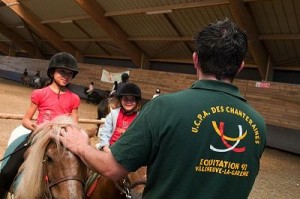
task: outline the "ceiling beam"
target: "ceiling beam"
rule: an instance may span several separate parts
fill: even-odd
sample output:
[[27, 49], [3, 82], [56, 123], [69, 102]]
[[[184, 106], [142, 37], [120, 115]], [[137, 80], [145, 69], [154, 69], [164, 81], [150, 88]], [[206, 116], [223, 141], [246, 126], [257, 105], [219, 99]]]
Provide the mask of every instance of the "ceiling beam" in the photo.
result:
[[277, 67], [275, 68], [274, 66], [274, 70], [291, 71], [294, 72], [295, 71], [299, 71], [300, 73], [300, 67], [298, 66], [279, 66], [281, 67]]
[[[35, 45], [35, 47], [38, 51], [40, 55], [42, 55], [42, 51], [37, 41], [36, 40], [35, 36], [34, 38], [34, 33], [23, 19], [22, 19], [24, 26], [30, 35]], [[44, 56], [43, 58], [45, 58]]]
[[[154, 62], [161, 62], [178, 64], [182, 63], [183, 64], [193, 64], [191, 59], [172, 59], [154, 58], [149, 58], [149, 61]], [[115, 59], [130, 60], [130, 58], [129, 57], [119, 56], [111, 56], [99, 55], [85, 54], [84, 57], [89, 57], [107, 59]], [[273, 68], [274, 70], [291, 71], [300, 71], [300, 67], [298, 66], [279, 65]], [[245, 68], [252, 68], [257, 69], [258, 67], [256, 63], [248, 62], [245, 64]]]
[[193, 36], [182, 36], [178, 37], [172, 36], [163, 36], [161, 37], [128, 37], [128, 40], [133, 41], [193, 41]]
[[119, 11], [113, 11], [107, 12], [106, 11], [105, 16], [109, 17], [116, 16], [126, 15], [141, 14], [146, 13], [157, 12], [170, 11], [178, 9], [185, 9], [197, 7], [214, 6], [219, 5], [228, 4], [228, 0], [204, 0], [200, 2], [184, 3], [168, 5], [164, 6], [150, 7], [135, 9]]
[[298, 58], [294, 59], [282, 60], [282, 61], [275, 63], [278, 65], [284, 65], [288, 64], [289, 65], [295, 63], [299, 62], [298, 63], [300, 62], [300, 59]]
[[5, 4], [5, 3], [0, 0], [0, 8], [3, 7], [7, 6]]
[[76, 16], [61, 18], [52, 19], [48, 20], [43, 20], [42, 19], [41, 24], [56, 23], [63, 23], [69, 21], [73, 21], [86, 19], [90, 19], [91, 17], [87, 15], [83, 15], [85, 16]]
[[158, 58], [155, 58], [151, 59], [148, 60], [155, 62], [159, 62], [174, 63], [176, 64], [180, 63], [189, 64], [193, 64], [192, 61], [192, 59], [168, 59]]
[[[128, 37], [127, 40], [132, 41], [186, 41], [188, 42], [193, 41], [193, 37], [194, 36], [173, 37], [175, 36], [164, 36], [160, 37]], [[112, 38], [102, 37], [104, 38], [64, 38], [63, 41], [76, 41], [80, 42], [93, 41], [98, 41], [102, 42], [104, 41], [109, 42], [113, 41]]]
[[[91, 39], [92, 37], [89, 33], [76, 22], [73, 22], [74, 25], [80, 30], [89, 38]], [[103, 49], [102, 45], [97, 41], [94, 43], [103, 51], [107, 54], [110, 55], [110, 54], [104, 47]]]
[[259, 39], [258, 29], [257, 28], [253, 18], [249, 11], [242, 0], [229, 0], [230, 4], [229, 6], [232, 14], [238, 26], [245, 30], [247, 32], [248, 38], [249, 49], [252, 56], [258, 66], [258, 69], [261, 76], [262, 80], [272, 80], [273, 78], [273, 64], [269, 54], [266, 49], [262, 42]]
[[[228, 0], [204, 0], [206, 1], [188, 3], [172, 4], [173, 5], [163, 6], [150, 7], [135, 9], [119, 11], [111, 11], [105, 12], [104, 16], [108, 17], [126, 15], [131, 15], [136, 14], [157, 12], [158, 13], [165, 11], [170, 11], [178, 9], [185, 9], [197, 7], [202, 7], [213, 6], [229, 4]], [[65, 21], [71, 21], [87, 19], [91, 18], [91, 16], [87, 15], [83, 15], [81, 16], [76, 16], [46, 20], [41, 21], [42, 24], [53, 23], [59, 23]], [[261, 0], [245, 0], [248, 1], [263, 1]]]
[[[175, 31], [177, 34], [177, 36], [178, 34], [181, 38], [183, 35], [177, 27], [175, 23], [173, 21], [168, 15], [164, 14], [165, 17], [168, 22]], [[189, 47], [188, 42], [183, 41], [182, 43], [184, 44], [187, 49], [189, 49], [191, 55], [193, 54], [194, 50], [195, 49], [190, 48], [190, 45]]]
[[[228, 0], [203, 0], [205, 1], [198, 2], [186, 3], [174, 4], [166, 6], [160, 6], [143, 8], [127, 10], [119, 11], [111, 11], [105, 12], [104, 16], [108, 17], [125, 15], [129, 15], [145, 13], [164, 13], [164, 11], [170, 11], [178, 9], [185, 9], [197, 7], [203, 7], [214, 6], [230, 4]], [[55, 23], [62, 23], [66, 21], [73, 21], [80, 20], [89, 19], [92, 17], [88, 15], [83, 15], [81, 16], [75, 16], [60, 18], [51, 19], [47, 20], [42, 20], [41, 22], [42, 24]], [[244, 0], [244, 2], [251, 2], [264, 1], [268, 1], [266, 0]]]
[[27, 42], [25, 42], [25, 39], [20, 36], [13, 31], [4, 27], [4, 23], [3, 25], [0, 21], [0, 31], [3, 35], [14, 43], [20, 48], [24, 50], [33, 57], [38, 58], [42, 58], [42, 56], [35, 48], [35, 47]]
[[104, 42], [110, 42], [113, 40], [110, 38], [64, 38], [63, 41], [69, 41], [73, 42], [71, 41], [82, 42], [97, 42], [95, 41]]
[[127, 40], [127, 36], [125, 32], [110, 18], [108, 18], [104, 16], [105, 12], [105, 10], [98, 4], [96, 0], [92, 0], [88, 1], [84, 0], [75, 0], [80, 7], [87, 12], [98, 25], [109, 35], [112, 39], [132, 60], [135, 65], [141, 68], [148, 68], [149, 66], [148, 58], [144, 55], [143, 51], [140, 49], [133, 43]]
[[259, 40], [300, 40], [300, 34], [261, 34], [263, 35], [259, 35]]
[[85, 54], [84, 57], [100, 58], [105, 59], [117, 59], [128, 60], [130, 61], [131, 59], [127, 56], [119, 56], [113, 55], [109, 56], [103, 55], [96, 54], [98, 55], [89, 54]]
[[[202, 0], [202, 1], [186, 3], [173, 4], [164, 6], [149, 7], [143, 8], [134, 9], [119, 11], [109, 11], [105, 13], [105, 16], [110, 17], [115, 16], [130, 15], [148, 13], [155, 13], [159, 14], [172, 11], [173, 10], [186, 9], [200, 7], [217, 6], [222, 5], [226, 5], [230, 3], [229, 0]], [[244, 2], [245, 2], [267, 1], [265, 0], [244, 0]]]
[[166, 45], [159, 49], [160, 50], [155, 51], [155, 53], [150, 55], [149, 57], [152, 58], [150, 57], [155, 57], [162, 53], [163, 52], [164, 52], [169, 49], [176, 43], [178, 42], [174, 41]]
[[41, 35], [48, 40], [51, 44], [53, 46], [59, 50], [60, 51], [64, 51], [70, 53], [80, 60], [82, 55], [81, 54], [75, 47], [68, 43], [63, 41], [63, 39], [60, 35], [50, 28], [40, 23], [41, 20], [36, 16], [24, 7], [16, 0], [2, 0], [5, 4], [28, 24], [32, 27]]
[[[176, 36], [153, 36], [149, 37], [145, 36], [146, 37], [128, 37], [127, 40], [132, 41], [189, 41], [189, 42], [194, 40], [193, 37], [194, 36], [180, 36], [182, 37]], [[258, 38], [260, 40], [300, 40], [300, 34], [261, 34], [263, 35], [259, 35]], [[104, 37], [102, 38], [64, 38], [63, 41], [80, 41], [84, 42], [87, 41], [112, 41], [112, 39], [110, 38]]]

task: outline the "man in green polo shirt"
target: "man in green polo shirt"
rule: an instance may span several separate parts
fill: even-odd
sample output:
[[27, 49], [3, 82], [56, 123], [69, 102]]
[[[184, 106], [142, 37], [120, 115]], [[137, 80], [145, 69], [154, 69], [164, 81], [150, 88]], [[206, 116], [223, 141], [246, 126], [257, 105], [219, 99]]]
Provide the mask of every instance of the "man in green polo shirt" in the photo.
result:
[[88, 137], [80, 131], [73, 130], [68, 128], [67, 131], [73, 131], [66, 136], [62, 131], [61, 141], [72, 151], [82, 158], [87, 165], [102, 174], [114, 180], [118, 179], [142, 166], [148, 166], [147, 184], [144, 191], [143, 198], [151, 199], [170, 198], [182, 199], [217, 198], [247, 198], [251, 190], [259, 171], [260, 159], [266, 144], [266, 129], [263, 117], [253, 109], [241, 95], [236, 86], [232, 85], [233, 79], [244, 66], [244, 60], [247, 49], [247, 35], [238, 27], [227, 19], [208, 26], [198, 33], [195, 39], [196, 43], [196, 51], [192, 56], [198, 79], [190, 88], [176, 93], [162, 95], [150, 101], [142, 110], [122, 137], [110, 149], [105, 149], [105, 152], [99, 151], [88, 145]]

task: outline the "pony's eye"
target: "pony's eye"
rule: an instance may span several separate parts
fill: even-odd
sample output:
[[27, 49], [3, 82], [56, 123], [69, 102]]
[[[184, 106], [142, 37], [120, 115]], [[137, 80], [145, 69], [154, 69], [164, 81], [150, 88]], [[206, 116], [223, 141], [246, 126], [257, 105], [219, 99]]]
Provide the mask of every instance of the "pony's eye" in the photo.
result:
[[49, 163], [53, 161], [51, 157], [47, 156], [45, 156], [44, 160], [43, 158], [43, 163], [47, 163], [45, 162]]

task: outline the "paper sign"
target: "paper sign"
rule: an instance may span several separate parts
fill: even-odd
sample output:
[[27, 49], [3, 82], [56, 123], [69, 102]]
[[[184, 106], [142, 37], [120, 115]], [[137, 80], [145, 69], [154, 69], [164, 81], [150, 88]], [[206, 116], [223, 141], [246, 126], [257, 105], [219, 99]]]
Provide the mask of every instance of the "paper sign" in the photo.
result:
[[114, 81], [121, 82], [121, 76], [123, 73], [127, 73], [129, 76], [129, 72], [131, 71], [126, 71], [119, 73], [113, 73], [108, 71], [104, 69], [103, 68], [101, 79], [101, 81], [105, 82], [114, 83]]
[[269, 88], [270, 87], [270, 83], [268, 82], [256, 82], [256, 85], [254, 86], [261, 88]]

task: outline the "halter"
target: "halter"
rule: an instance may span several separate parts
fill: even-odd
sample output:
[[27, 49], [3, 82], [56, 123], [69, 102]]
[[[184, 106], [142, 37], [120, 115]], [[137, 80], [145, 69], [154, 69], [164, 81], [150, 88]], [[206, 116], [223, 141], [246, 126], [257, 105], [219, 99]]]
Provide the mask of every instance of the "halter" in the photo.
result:
[[58, 83], [54, 78], [53, 76], [53, 82], [57, 85], [58, 89], [58, 91], [57, 96], [58, 94], [58, 100], [60, 97], [60, 93], [62, 89], [63, 88], [67, 86], [66, 84], [66, 86], [62, 86], [59, 84]]
[[147, 181], [146, 180], [142, 180], [135, 182], [131, 182], [128, 177], [126, 177], [122, 179], [115, 183], [117, 188], [121, 191], [122, 194], [125, 194], [126, 198], [129, 199], [132, 197], [130, 191], [132, 189], [139, 185], [146, 185]]
[[[50, 181], [47, 173], [45, 175], [45, 180], [47, 184], [48, 191], [50, 195], [51, 199], [52, 198], [51, 189], [52, 187], [56, 186], [61, 183], [67, 181], [73, 180], [78, 181], [83, 185], [84, 188], [85, 184], [85, 180], [81, 177], [77, 175], [63, 177]], [[48, 157], [44, 157], [42, 161], [42, 162], [44, 166], [44, 171], [47, 172], [47, 164], [46, 165]]]
[[63, 182], [71, 180], [74, 180], [79, 181], [84, 187], [85, 183], [84, 181], [80, 176], [74, 175], [76, 176], [70, 176], [64, 177], [54, 180], [52, 181], [54, 182], [50, 182], [48, 177], [46, 174], [45, 179], [48, 185], [48, 188], [50, 191], [51, 187], [52, 187], [57, 185]]

